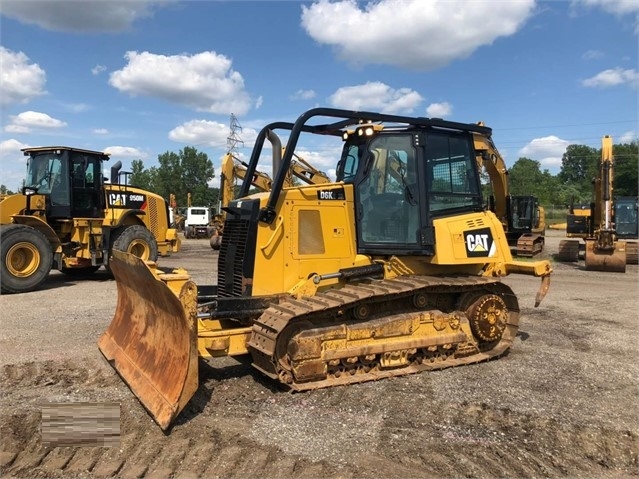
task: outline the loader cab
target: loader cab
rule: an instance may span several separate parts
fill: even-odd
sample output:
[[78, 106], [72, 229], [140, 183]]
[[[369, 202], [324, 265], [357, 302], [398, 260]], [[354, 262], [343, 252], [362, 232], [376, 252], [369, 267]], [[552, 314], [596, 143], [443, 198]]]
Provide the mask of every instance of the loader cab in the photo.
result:
[[42, 148], [24, 149], [24, 154], [29, 157], [27, 164], [27, 173], [25, 182], [24, 193], [44, 195], [46, 199], [46, 209], [47, 217], [54, 219], [68, 219], [81, 217], [88, 218], [103, 218], [105, 203], [103, 189], [102, 166], [104, 159], [109, 157], [102, 153], [75, 149], [53, 147], [55, 148]]

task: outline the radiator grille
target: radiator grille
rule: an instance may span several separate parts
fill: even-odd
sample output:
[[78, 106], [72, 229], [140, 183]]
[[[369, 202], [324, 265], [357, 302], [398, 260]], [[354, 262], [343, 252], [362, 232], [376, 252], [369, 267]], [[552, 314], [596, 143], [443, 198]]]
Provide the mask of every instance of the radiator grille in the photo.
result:
[[218, 263], [218, 295], [222, 297], [242, 296], [244, 287], [243, 261], [245, 257], [250, 226], [250, 221], [246, 219], [231, 219], [227, 218], [224, 228]]
[[154, 237], [159, 238], [158, 217], [158, 201], [150, 197], [147, 203], [147, 213], [149, 220], [149, 230], [153, 233]]

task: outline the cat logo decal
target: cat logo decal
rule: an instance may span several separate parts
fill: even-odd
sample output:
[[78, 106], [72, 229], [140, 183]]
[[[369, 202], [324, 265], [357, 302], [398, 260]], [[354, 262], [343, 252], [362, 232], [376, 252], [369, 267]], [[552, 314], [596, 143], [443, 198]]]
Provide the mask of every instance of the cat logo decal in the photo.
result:
[[464, 232], [464, 237], [467, 255], [469, 257], [493, 257], [496, 253], [496, 245], [493, 239], [490, 228], [483, 228], [476, 230], [472, 230]]

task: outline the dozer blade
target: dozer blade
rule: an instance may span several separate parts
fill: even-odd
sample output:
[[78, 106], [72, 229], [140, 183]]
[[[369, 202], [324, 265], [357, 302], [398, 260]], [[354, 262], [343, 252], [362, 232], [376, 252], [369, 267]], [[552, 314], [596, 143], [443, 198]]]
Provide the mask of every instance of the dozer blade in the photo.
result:
[[586, 270], [613, 272], [626, 272], [626, 246], [624, 241], [617, 241], [614, 246], [614, 249], [606, 250], [597, 249], [594, 241], [586, 241], [585, 258], [585, 266]]
[[[141, 260], [134, 255], [113, 251], [113, 258], [109, 263], [117, 284], [118, 297], [117, 306], [113, 320], [98, 342], [99, 349], [163, 430], [167, 429], [198, 388], [197, 317], [197, 286], [184, 274], [169, 274], [155, 273]], [[175, 292], [168, 286], [167, 281], [175, 288]]]

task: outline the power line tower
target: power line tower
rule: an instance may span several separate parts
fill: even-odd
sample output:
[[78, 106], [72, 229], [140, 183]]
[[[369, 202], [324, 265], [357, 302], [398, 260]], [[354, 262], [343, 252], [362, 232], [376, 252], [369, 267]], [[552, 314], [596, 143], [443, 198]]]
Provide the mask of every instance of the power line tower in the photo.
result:
[[230, 133], [227, 139], [227, 143], [228, 153], [235, 158], [239, 158], [238, 150], [238, 146], [243, 147], [245, 143], [241, 140], [240, 133], [242, 132], [242, 128], [236, 116], [231, 112], [230, 119]]

